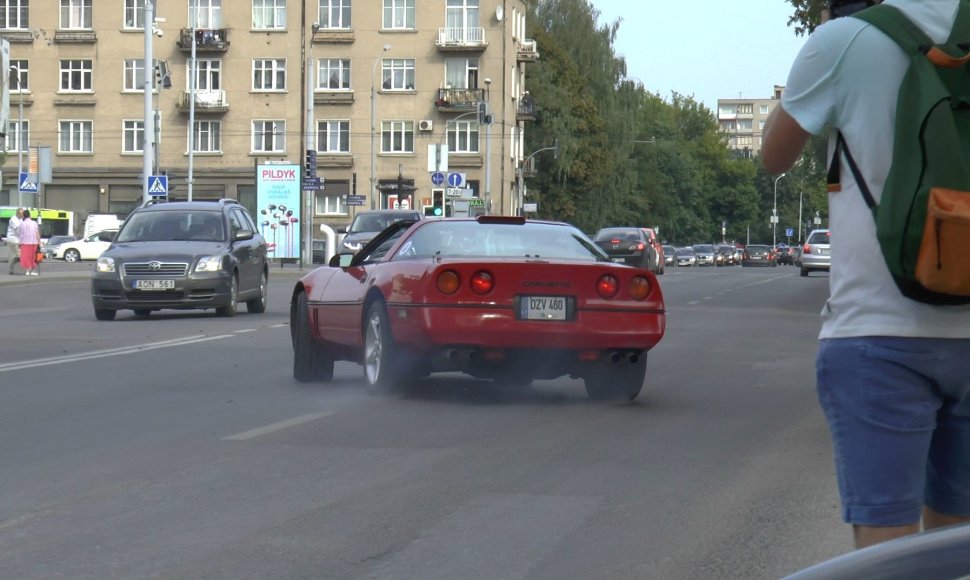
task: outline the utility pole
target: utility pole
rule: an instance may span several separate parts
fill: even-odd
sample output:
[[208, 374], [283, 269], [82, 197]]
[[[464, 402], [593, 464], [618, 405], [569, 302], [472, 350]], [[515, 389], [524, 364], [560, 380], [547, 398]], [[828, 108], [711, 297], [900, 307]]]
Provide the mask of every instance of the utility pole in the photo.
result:
[[195, 112], [197, 77], [197, 63], [196, 59], [197, 47], [196, 31], [198, 15], [198, 5], [193, 5], [192, 9], [190, 33], [191, 37], [191, 45], [189, 75], [189, 97], [190, 101], [189, 106], [189, 129], [187, 183], [187, 201], [193, 201], [194, 172], [195, 124]]
[[144, 77], [143, 154], [142, 184], [143, 188], [143, 203], [150, 201], [149, 189], [155, 155], [154, 131], [150, 130], [154, 123], [153, 91], [154, 87], [154, 68], [153, 45], [154, 21], [154, 0], [145, 0], [144, 9]]

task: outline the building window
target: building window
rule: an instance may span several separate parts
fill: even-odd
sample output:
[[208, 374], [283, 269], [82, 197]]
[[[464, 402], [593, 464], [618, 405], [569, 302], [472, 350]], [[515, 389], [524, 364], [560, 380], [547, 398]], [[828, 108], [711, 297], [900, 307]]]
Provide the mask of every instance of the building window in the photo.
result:
[[60, 92], [89, 92], [93, 91], [92, 82], [93, 65], [91, 60], [60, 60]]
[[352, 0], [319, 0], [318, 22], [321, 29], [351, 29], [351, 10]]
[[744, 136], [742, 137], [737, 137], [735, 140], [735, 145], [738, 147], [751, 146], [753, 142], [752, 136]]
[[59, 27], [62, 29], [92, 29], [92, 0], [60, 0], [60, 22]]
[[222, 28], [222, 0], [189, 0], [189, 14], [188, 21], [190, 26], [195, 16], [195, 28], [210, 29], [217, 29]]
[[734, 132], [738, 129], [735, 121], [731, 120], [732, 121], [721, 121], [721, 127], [722, 131], [729, 132]]
[[763, 132], [765, 125], [766, 121], [764, 119], [760, 119], [759, 122], [759, 130], [762, 130]]
[[284, 29], [286, 25], [287, 14], [286, 13], [286, 0], [253, 0], [252, 17], [252, 29]]
[[221, 125], [219, 121], [196, 121], [195, 126], [193, 142], [194, 152], [201, 153], [216, 153], [221, 152]]
[[737, 105], [737, 113], [740, 114], [749, 114], [747, 115], [753, 114], [753, 105], [749, 103], [750, 104], [741, 104]]
[[252, 122], [252, 151], [256, 153], [285, 153], [285, 121], [279, 120], [261, 120]]
[[8, 123], [8, 128], [4, 143], [4, 149], [8, 152], [22, 152], [26, 153], [28, 151], [29, 135], [29, 121], [25, 120], [21, 121], [13, 120]]
[[286, 89], [286, 59], [253, 59], [253, 85], [252, 87], [254, 91], [282, 91]]
[[470, 28], [477, 28], [481, 26], [479, 8], [479, 0], [447, 0], [446, 11], [446, 27], [452, 29], [466, 30]]
[[[318, 192], [315, 198], [315, 215], [347, 215], [348, 211], [344, 202], [345, 196], [337, 194], [330, 194], [324, 195]], [[331, 183], [328, 181], [327, 185], [329, 190], [332, 186]]]
[[[212, 91], [221, 90], [221, 59], [197, 59], [196, 74], [196, 90], [201, 91]], [[185, 90], [191, 90], [190, 84], [190, 75], [187, 73], [186, 78], [187, 85]]]
[[459, 153], [479, 153], [479, 124], [474, 121], [458, 121], [447, 123], [447, 130], [448, 148], [450, 152]]
[[137, 91], [144, 92], [145, 84], [145, 80], [144, 59], [125, 59], [123, 62], [123, 90], [127, 92]]
[[415, 0], [383, 0], [383, 29], [415, 29]]
[[30, 93], [29, 78], [29, 61], [25, 59], [11, 59], [10, 63], [9, 92], [13, 94], [18, 93]]
[[29, 0], [6, 0], [0, 3], [0, 29], [29, 29]]
[[126, 29], [144, 29], [144, 0], [125, 0], [124, 11], [124, 22], [123, 27]]
[[72, 121], [59, 121], [59, 153], [93, 153], [93, 143], [92, 139], [93, 127], [93, 121], [72, 120]]
[[769, 105], [765, 104], [763, 104], [759, 106], [760, 114], [768, 114], [769, 112]]
[[474, 89], [478, 88], [479, 65], [479, 58], [450, 58], [445, 60], [445, 83], [447, 88], [462, 89]]
[[326, 121], [319, 121], [317, 127], [317, 151], [323, 153], [350, 153], [350, 120], [328, 120]]
[[382, 64], [382, 89], [388, 91], [393, 91], [414, 90], [415, 82], [415, 59], [383, 59]]
[[411, 121], [384, 121], [382, 124], [382, 153], [414, 153], [414, 123]]
[[737, 122], [737, 131], [752, 131], [752, 119], [739, 119]]
[[737, 115], [737, 109], [735, 105], [719, 105], [719, 115]]
[[350, 65], [351, 61], [348, 59], [321, 59], [318, 61], [317, 80], [317, 88], [324, 90], [351, 90], [350, 69]]
[[144, 151], [144, 120], [123, 120], [123, 153], [140, 153]]

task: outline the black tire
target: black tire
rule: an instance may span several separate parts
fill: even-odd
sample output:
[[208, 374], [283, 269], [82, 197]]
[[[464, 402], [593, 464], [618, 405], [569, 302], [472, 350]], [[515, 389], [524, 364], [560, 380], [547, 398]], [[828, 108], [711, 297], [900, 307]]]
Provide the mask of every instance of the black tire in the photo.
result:
[[809, 273], [809, 271], [807, 268], [803, 267], [801, 267], [800, 270], [800, 276], [803, 277], [807, 277]]
[[259, 296], [256, 298], [246, 302], [247, 310], [249, 313], [256, 314], [264, 313], [265, 312], [268, 300], [268, 274], [264, 272], [260, 275]]
[[611, 363], [612, 366], [595, 369], [588, 375], [584, 377], [584, 383], [589, 398], [596, 401], [629, 402], [635, 400], [641, 391], [646, 376], [647, 352], [640, 354], [637, 362], [633, 363], [624, 362], [615, 364]]
[[380, 300], [376, 300], [370, 306], [364, 321], [364, 345], [363, 362], [365, 378], [370, 386], [391, 390], [396, 390], [406, 387], [416, 379], [417, 364], [411, 364], [413, 368], [409, 368], [395, 343], [390, 329], [389, 318], [385, 304]]
[[216, 308], [216, 315], [223, 317], [232, 317], [236, 315], [238, 304], [238, 275], [234, 274], [231, 280], [229, 294], [229, 303], [224, 307], [220, 307]]
[[327, 351], [326, 347], [314, 341], [310, 329], [309, 314], [306, 293], [300, 293], [297, 299], [296, 309], [291, 329], [294, 354], [293, 375], [296, 380], [302, 382], [329, 382], [333, 379], [334, 361]]
[[149, 317], [151, 313], [151, 309], [134, 309], [134, 314], [136, 317], [143, 318]]
[[94, 312], [97, 320], [102, 321], [111, 321], [115, 319], [117, 311], [113, 309], [99, 309], [95, 308]]
[[79, 251], [73, 248], [67, 250], [64, 254], [64, 260], [67, 262], [73, 263], [81, 261], [81, 257]]

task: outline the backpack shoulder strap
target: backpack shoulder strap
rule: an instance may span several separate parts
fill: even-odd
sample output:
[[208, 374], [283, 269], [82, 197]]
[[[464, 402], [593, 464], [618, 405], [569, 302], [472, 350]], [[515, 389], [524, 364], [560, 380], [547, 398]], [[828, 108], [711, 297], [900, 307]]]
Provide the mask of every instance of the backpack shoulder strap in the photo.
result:
[[[864, 21], [874, 26], [893, 40], [906, 54], [913, 55], [921, 52], [926, 53], [933, 47], [934, 43], [928, 36], [901, 11], [893, 6], [884, 4], [879, 4], [850, 16]], [[961, 11], [964, 3], [961, 1]]]

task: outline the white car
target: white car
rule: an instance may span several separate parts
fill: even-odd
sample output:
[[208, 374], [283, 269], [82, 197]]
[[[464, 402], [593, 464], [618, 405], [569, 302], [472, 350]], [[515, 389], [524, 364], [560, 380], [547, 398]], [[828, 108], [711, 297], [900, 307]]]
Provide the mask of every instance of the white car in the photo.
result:
[[97, 260], [101, 255], [111, 244], [118, 230], [114, 229], [110, 230], [104, 230], [90, 235], [85, 238], [71, 242], [62, 244], [58, 246], [54, 254], [54, 258], [59, 259], [63, 259], [68, 262], [77, 262], [83, 260]]

